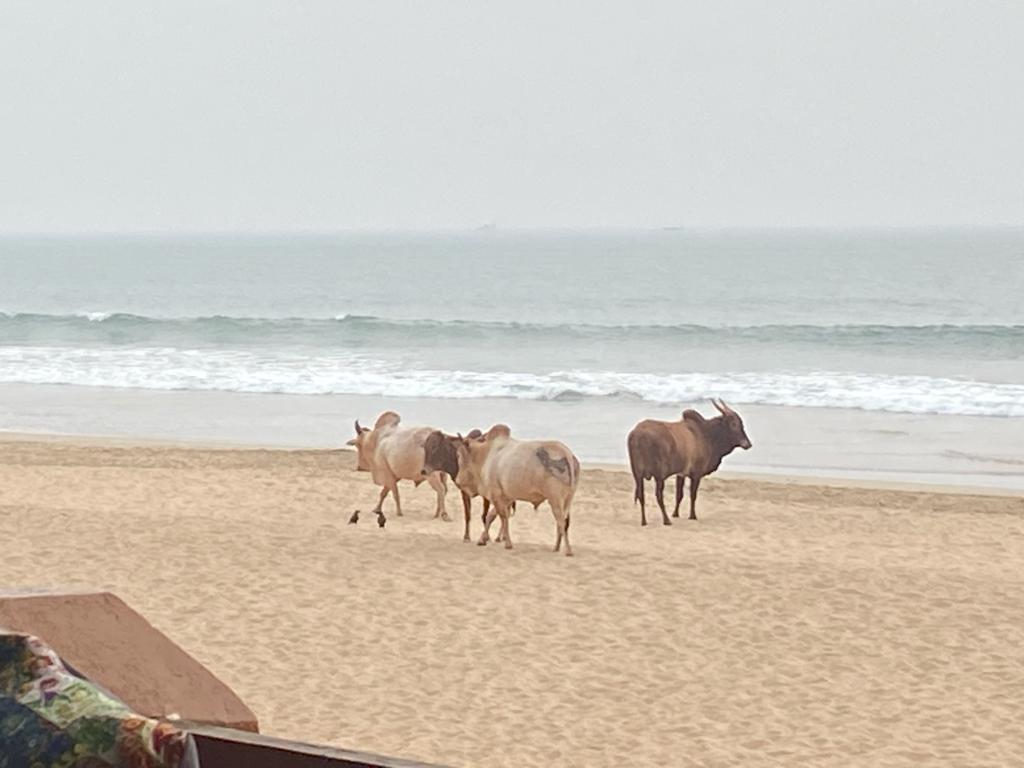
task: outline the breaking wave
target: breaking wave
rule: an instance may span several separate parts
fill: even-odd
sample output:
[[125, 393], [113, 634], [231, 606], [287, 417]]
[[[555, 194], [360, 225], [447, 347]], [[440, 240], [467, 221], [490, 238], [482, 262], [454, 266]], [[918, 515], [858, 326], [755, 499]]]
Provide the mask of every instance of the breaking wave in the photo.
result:
[[172, 390], [204, 390], [315, 395], [336, 394], [463, 399], [500, 398], [570, 402], [593, 398], [626, 398], [662, 404], [688, 403], [715, 395], [738, 404], [849, 408], [921, 414], [951, 414], [1024, 417], [1024, 385], [924, 376], [818, 371], [807, 372], [635, 373], [594, 370], [570, 370], [542, 373], [415, 368], [352, 351], [306, 354], [270, 349], [183, 349], [167, 346], [117, 347], [0, 346], [0, 382]]

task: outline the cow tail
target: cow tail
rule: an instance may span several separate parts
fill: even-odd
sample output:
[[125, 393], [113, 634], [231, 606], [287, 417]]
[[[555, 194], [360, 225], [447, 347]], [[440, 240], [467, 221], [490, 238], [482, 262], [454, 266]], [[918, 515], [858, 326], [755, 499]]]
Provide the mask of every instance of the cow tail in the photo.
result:
[[632, 432], [627, 439], [627, 445], [631, 471], [635, 482], [634, 499], [634, 503], [643, 503], [643, 481], [642, 472], [638, 467], [634, 437]]

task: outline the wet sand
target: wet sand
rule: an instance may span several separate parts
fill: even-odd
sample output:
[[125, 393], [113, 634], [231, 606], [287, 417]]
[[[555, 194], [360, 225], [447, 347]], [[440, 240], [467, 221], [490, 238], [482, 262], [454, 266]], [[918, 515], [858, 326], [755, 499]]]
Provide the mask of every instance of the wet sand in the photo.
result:
[[[112, 436], [121, 439], [149, 438], [187, 443], [220, 442], [295, 448], [338, 448], [351, 437], [354, 418], [371, 424], [383, 410], [397, 410], [406, 424], [429, 424], [453, 433], [486, 428], [499, 421], [510, 425], [517, 436], [536, 438], [555, 437], [570, 446], [582, 461], [626, 465], [625, 435], [643, 418], [678, 419], [682, 409], [693, 406], [710, 417], [716, 413], [709, 402], [680, 403], [670, 406], [617, 398], [576, 401], [548, 401], [505, 399], [383, 398], [375, 396], [258, 394], [214, 391], [173, 391], [0, 383], [0, 432]], [[846, 409], [737, 405], [756, 450], [733, 453], [723, 466], [727, 471], [872, 481], [1001, 488], [1024, 492], [1024, 456], [1020, 455], [1024, 418], [904, 414]]]

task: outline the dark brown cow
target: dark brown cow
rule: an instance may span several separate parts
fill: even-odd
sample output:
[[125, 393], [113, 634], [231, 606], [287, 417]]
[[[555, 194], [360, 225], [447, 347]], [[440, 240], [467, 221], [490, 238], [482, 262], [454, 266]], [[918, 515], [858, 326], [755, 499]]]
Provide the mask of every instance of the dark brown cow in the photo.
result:
[[629, 434], [627, 442], [631, 468], [635, 483], [635, 500], [641, 505], [641, 525], [647, 525], [645, 511], [644, 480], [653, 478], [655, 482], [655, 494], [665, 525], [671, 525], [664, 503], [663, 494], [666, 479], [674, 475], [676, 479], [676, 501], [673, 516], [678, 518], [685, 477], [690, 479], [690, 519], [696, 519], [695, 504], [701, 478], [716, 471], [723, 459], [736, 448], [749, 449], [751, 445], [740, 416], [720, 400], [711, 400], [721, 415], [707, 420], [695, 410], [685, 410], [680, 421], [672, 422], [644, 419]]

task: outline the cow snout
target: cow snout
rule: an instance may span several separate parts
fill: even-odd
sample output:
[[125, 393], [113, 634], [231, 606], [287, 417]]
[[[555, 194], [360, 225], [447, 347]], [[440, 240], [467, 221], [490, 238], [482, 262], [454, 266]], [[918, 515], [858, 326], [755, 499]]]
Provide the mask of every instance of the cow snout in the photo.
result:
[[752, 444], [749, 438], [744, 438], [742, 442], [740, 443], [740, 447], [745, 450], [749, 450], [752, 446]]

